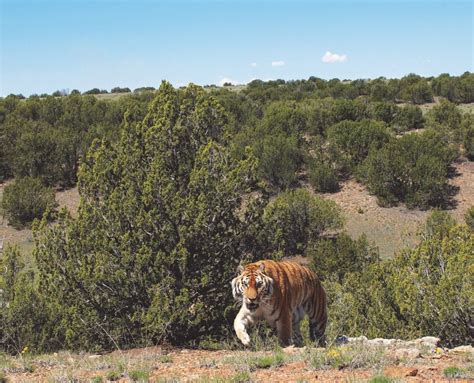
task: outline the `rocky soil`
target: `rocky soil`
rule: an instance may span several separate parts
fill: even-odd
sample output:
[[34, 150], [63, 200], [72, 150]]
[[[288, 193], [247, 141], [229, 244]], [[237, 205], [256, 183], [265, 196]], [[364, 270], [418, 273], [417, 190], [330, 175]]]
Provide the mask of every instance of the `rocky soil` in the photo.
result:
[[0, 370], [8, 382], [95, 382], [118, 381], [122, 382], [139, 381], [174, 382], [366, 382], [423, 382], [474, 381], [474, 349], [471, 345], [448, 349], [440, 347], [438, 338], [426, 337], [411, 341], [392, 339], [369, 339], [362, 337], [345, 339], [347, 343], [326, 348], [290, 348], [266, 351], [238, 350], [199, 350], [153, 347], [124, 351], [120, 350], [105, 354], [76, 354], [65, 352], [35, 356], [31, 355], [29, 350], [23, 350], [18, 356], [12, 357], [0, 355]]

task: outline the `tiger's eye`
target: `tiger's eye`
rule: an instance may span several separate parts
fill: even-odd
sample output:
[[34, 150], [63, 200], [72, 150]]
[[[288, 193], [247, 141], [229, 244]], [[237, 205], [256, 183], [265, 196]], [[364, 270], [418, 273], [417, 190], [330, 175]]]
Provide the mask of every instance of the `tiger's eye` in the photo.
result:
[[261, 287], [262, 286], [262, 282], [260, 281], [259, 280], [256, 284], [257, 288]]

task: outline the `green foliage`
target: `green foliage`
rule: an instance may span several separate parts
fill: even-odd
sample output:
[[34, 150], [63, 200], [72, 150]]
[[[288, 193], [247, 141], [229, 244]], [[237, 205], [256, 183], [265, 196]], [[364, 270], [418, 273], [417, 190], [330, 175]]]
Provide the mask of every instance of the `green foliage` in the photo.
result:
[[456, 366], [451, 366], [446, 368], [443, 371], [443, 375], [448, 378], [460, 378], [464, 376], [465, 372], [466, 371]]
[[16, 179], [14, 182], [5, 187], [2, 202], [2, 207], [11, 225], [17, 228], [21, 228], [30, 224], [36, 218], [41, 218], [45, 212], [50, 213], [57, 205], [55, 201], [54, 192], [51, 188], [44, 186], [40, 179], [28, 177]]
[[274, 199], [265, 207], [263, 218], [265, 230], [269, 239], [271, 250], [283, 253], [285, 256], [299, 254], [303, 254], [309, 243], [315, 241], [329, 231], [333, 231], [342, 227], [343, 220], [337, 205], [332, 201], [325, 200], [317, 196], [311, 195], [309, 191], [305, 189], [297, 189], [282, 193]]
[[394, 128], [397, 133], [401, 133], [407, 131], [415, 129], [419, 129], [423, 128], [424, 124], [424, 118], [421, 110], [418, 106], [412, 105], [406, 105], [399, 109], [391, 122], [391, 126]]
[[7, 246], [4, 250], [0, 265], [0, 289], [3, 293], [0, 297], [0, 346], [5, 351], [18, 354], [26, 347], [31, 350], [48, 350], [60, 346], [57, 342], [55, 324], [55, 317], [53, 308], [37, 290], [32, 272], [24, 270], [24, 267], [20, 260], [19, 249]]
[[346, 233], [342, 233], [334, 238], [322, 239], [311, 244], [306, 252], [306, 256], [310, 261], [312, 267], [317, 273], [318, 277], [322, 280], [333, 280], [342, 283], [346, 274], [353, 272], [362, 272], [371, 264], [379, 261], [379, 256], [377, 248], [370, 244], [364, 234], [356, 240], [352, 240]]
[[309, 182], [317, 191], [322, 192], [336, 192], [339, 188], [339, 184], [336, 172], [333, 166], [327, 163], [314, 159], [310, 160], [309, 167]]
[[233, 276], [242, 254], [248, 251], [246, 241], [254, 221], [260, 218], [252, 200], [241, 210], [244, 196], [253, 191], [255, 183], [256, 161], [250, 154], [238, 161], [232, 160], [222, 141], [222, 133], [226, 124], [226, 116], [221, 106], [212, 98], [206, 97], [202, 89], [192, 85], [182, 91], [175, 90], [167, 83], [163, 83], [142, 122], [126, 124], [117, 145], [100, 140], [95, 142], [81, 168], [79, 175], [80, 204], [77, 220], [62, 212], [56, 226], [48, 226], [44, 221], [35, 232], [36, 247], [35, 254], [40, 272], [41, 291], [59, 308], [65, 347], [87, 349], [129, 347], [164, 341], [180, 344], [199, 341], [201, 336], [221, 336], [229, 330], [227, 325], [234, 314], [232, 298], [227, 289], [215, 286], [226, 286]]
[[472, 161], [474, 160], [474, 116], [466, 113], [463, 118], [461, 126], [462, 143], [463, 143], [465, 154], [468, 159]]
[[474, 206], [471, 206], [466, 212], [464, 216], [466, 224], [471, 230], [474, 230]]
[[392, 205], [402, 201], [406, 202], [409, 207], [445, 206], [449, 201], [449, 188], [447, 180], [449, 166], [456, 156], [456, 152], [447, 146], [440, 135], [430, 131], [419, 134], [409, 134], [397, 139], [393, 139], [378, 151], [372, 150], [359, 170], [358, 175], [368, 187], [371, 192], [376, 194], [381, 205]]
[[123, 373], [116, 370], [112, 370], [107, 373], [106, 376], [107, 381], [116, 381], [120, 380], [123, 374]]
[[395, 379], [390, 377], [385, 376], [381, 375], [383, 376], [376, 376], [372, 378], [367, 382], [369, 383], [391, 383], [396, 381]]
[[417, 75], [413, 74], [409, 74], [401, 79], [399, 85], [400, 86], [399, 97], [406, 101], [411, 102], [414, 104], [420, 104], [433, 102], [433, 93], [431, 88], [428, 84], [426, 80]]
[[438, 236], [445, 237], [449, 232], [456, 224], [456, 220], [446, 211], [435, 209], [430, 214], [426, 220], [423, 233], [422, 234], [424, 237], [429, 239]]
[[436, 94], [447, 99], [452, 102], [457, 102], [470, 103], [474, 101], [474, 74], [467, 72], [458, 77], [452, 76], [448, 74], [442, 74], [432, 80], [432, 87], [435, 93]]
[[259, 357], [254, 357], [249, 361], [249, 365], [250, 369], [264, 369], [272, 367], [278, 367], [284, 364], [285, 358], [284, 354], [280, 349], [271, 354]]
[[363, 120], [358, 122], [350, 121], [343, 121], [330, 127], [327, 133], [327, 137], [333, 160], [338, 163], [341, 169], [351, 172], [366, 158], [370, 150], [375, 150], [380, 148], [390, 139], [390, 135], [383, 123], [370, 120]]
[[150, 373], [148, 371], [142, 370], [133, 370], [128, 373], [128, 375], [129, 377], [132, 382], [148, 382], [150, 377]]
[[256, 151], [259, 162], [259, 171], [260, 177], [269, 181], [275, 186], [281, 189], [285, 189], [292, 185], [296, 179], [296, 173], [300, 160], [300, 156], [297, 144], [297, 140], [293, 137], [289, 137], [279, 134], [266, 136], [263, 140], [256, 145]]
[[343, 284], [331, 283], [326, 286], [331, 304], [330, 313], [333, 322], [331, 326], [341, 333], [354, 334], [363, 334], [369, 337], [383, 337], [412, 339], [420, 336], [431, 335], [440, 337], [445, 345], [449, 346], [472, 343], [473, 339], [469, 327], [472, 322], [474, 302], [472, 294], [472, 286], [474, 279], [474, 264], [472, 258], [474, 247], [473, 233], [464, 226], [455, 226], [448, 233], [443, 230], [432, 230], [433, 236], [426, 236], [416, 248], [403, 251], [392, 260], [370, 265], [364, 272], [348, 274]]
[[442, 100], [441, 103], [436, 105], [428, 112], [426, 117], [428, 126], [436, 131], [440, 132], [451, 141], [457, 142], [462, 140], [462, 128], [461, 130], [462, 115], [460, 111], [456, 106], [456, 105], [446, 100]]

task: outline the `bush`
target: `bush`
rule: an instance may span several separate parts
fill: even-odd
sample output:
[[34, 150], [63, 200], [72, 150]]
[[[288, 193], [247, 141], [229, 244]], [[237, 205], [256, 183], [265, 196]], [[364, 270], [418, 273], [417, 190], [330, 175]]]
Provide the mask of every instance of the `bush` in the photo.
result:
[[327, 137], [333, 161], [339, 164], [339, 166], [349, 172], [353, 172], [358, 165], [366, 158], [370, 150], [374, 150], [382, 147], [390, 139], [390, 135], [385, 126], [382, 122], [370, 120], [364, 120], [360, 121], [343, 121], [330, 127], [327, 133]]
[[336, 192], [339, 188], [339, 184], [335, 169], [329, 164], [316, 160], [311, 160], [309, 167], [309, 182], [317, 191], [322, 192]]
[[38, 291], [32, 272], [26, 270], [21, 258], [18, 248], [6, 246], [0, 260], [0, 291], [3, 290], [3, 295], [0, 295], [0, 348], [7, 352], [17, 354], [27, 346], [31, 350], [50, 350], [61, 346], [55, 335], [59, 324], [58, 317], [53, 314], [54, 310]]
[[40, 179], [27, 177], [17, 179], [11, 184], [5, 187], [2, 202], [2, 207], [11, 225], [17, 228], [21, 228], [27, 226], [36, 218], [41, 218], [45, 212], [51, 212], [57, 205], [55, 201], [54, 192], [51, 188], [44, 186]]
[[464, 151], [466, 156], [470, 161], [474, 161], [474, 116], [469, 114], [465, 114], [463, 118], [462, 127], [462, 142], [464, 147]]
[[406, 105], [398, 110], [391, 124], [397, 133], [401, 133], [410, 130], [423, 128], [424, 124], [424, 118], [420, 107], [413, 105]]
[[292, 185], [296, 180], [296, 171], [300, 162], [300, 153], [298, 147], [297, 140], [293, 137], [286, 137], [282, 134], [266, 136], [257, 146], [256, 153], [259, 159], [259, 171], [260, 177], [271, 182], [275, 186], [281, 189], [285, 189]]
[[418, 246], [411, 250], [406, 250], [395, 256], [393, 260], [371, 264], [364, 272], [348, 274], [342, 285], [336, 283], [326, 284], [328, 293], [333, 324], [331, 326], [341, 333], [358, 335], [363, 334], [369, 337], [383, 337], [411, 339], [428, 335], [440, 337], [444, 345], [450, 346], [470, 344], [474, 341], [470, 328], [474, 315], [474, 297], [472, 293], [472, 281], [474, 277], [474, 268], [472, 257], [474, 250], [473, 233], [465, 226], [455, 226], [447, 233], [443, 230], [433, 230], [434, 236], [426, 236]]
[[462, 140], [462, 128], [461, 130], [462, 114], [455, 104], [443, 99], [441, 103], [436, 105], [427, 113], [426, 117], [428, 126], [434, 130], [440, 132], [452, 142], [457, 142]]
[[333, 231], [342, 227], [343, 220], [339, 209], [335, 203], [310, 194], [309, 190], [303, 189], [297, 189], [282, 193], [268, 204], [265, 208], [263, 217], [264, 229], [267, 234], [270, 244], [271, 251], [276, 251], [281, 253], [286, 256], [304, 253], [309, 243], [315, 241], [329, 231]]
[[436, 206], [443, 207], [449, 203], [450, 195], [450, 190], [447, 177], [450, 163], [456, 158], [456, 151], [448, 147], [440, 135], [430, 131], [419, 134], [409, 134], [397, 139], [393, 139], [378, 151], [373, 150], [366, 159], [358, 171], [358, 176], [368, 187], [369, 191], [377, 195], [379, 204], [384, 206], [396, 204], [401, 201], [406, 202], [409, 207], [417, 207], [426, 208], [430, 206]]
[[378, 249], [369, 243], [365, 235], [361, 236], [356, 240], [352, 240], [350, 236], [345, 233], [342, 233], [334, 238], [324, 239], [311, 243], [306, 252], [306, 256], [310, 261], [312, 267], [322, 280], [333, 280], [342, 283], [347, 273], [354, 272], [362, 272], [371, 264], [379, 261]]

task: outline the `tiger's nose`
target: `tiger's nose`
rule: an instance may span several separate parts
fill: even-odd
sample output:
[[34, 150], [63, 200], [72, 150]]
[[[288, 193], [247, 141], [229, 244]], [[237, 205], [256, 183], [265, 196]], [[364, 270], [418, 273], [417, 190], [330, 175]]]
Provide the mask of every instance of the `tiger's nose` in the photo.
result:
[[248, 289], [247, 293], [247, 297], [250, 301], [254, 301], [257, 297], [257, 291], [254, 289]]

